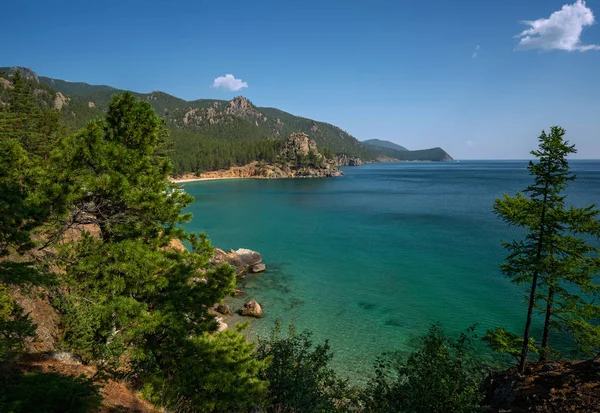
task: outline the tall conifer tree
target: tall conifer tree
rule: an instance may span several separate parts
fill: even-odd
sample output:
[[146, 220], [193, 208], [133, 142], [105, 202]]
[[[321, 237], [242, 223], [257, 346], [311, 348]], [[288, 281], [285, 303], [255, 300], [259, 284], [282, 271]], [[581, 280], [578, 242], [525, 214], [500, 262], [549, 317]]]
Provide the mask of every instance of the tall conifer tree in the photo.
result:
[[[597, 313], [590, 309], [592, 301], [590, 296], [598, 292], [594, 280], [599, 268], [598, 249], [588, 243], [586, 237], [599, 235], [598, 216], [600, 212], [592, 206], [582, 208], [566, 207], [564, 190], [575, 177], [571, 172], [566, 157], [577, 150], [564, 139], [565, 130], [559, 127], [552, 127], [549, 135], [543, 132], [539, 138], [539, 149], [531, 152], [538, 160], [531, 161], [528, 168], [535, 182], [513, 197], [506, 195], [501, 199], [497, 199], [494, 208], [495, 213], [508, 224], [524, 228], [527, 232], [525, 238], [503, 243], [509, 254], [500, 268], [513, 282], [526, 285], [528, 290], [527, 301], [528, 306], [518, 365], [519, 371], [523, 372], [532, 341], [531, 326], [536, 306], [545, 314], [545, 319], [540, 354], [541, 359], [546, 359], [549, 349], [549, 332], [554, 321], [557, 329], [566, 330], [575, 323], [584, 323], [590, 326], [594, 325], [590, 318], [597, 317]], [[508, 337], [497, 332], [488, 333], [488, 341], [492, 340], [494, 333], [496, 338]], [[553, 321], [553, 315], [560, 320]]]

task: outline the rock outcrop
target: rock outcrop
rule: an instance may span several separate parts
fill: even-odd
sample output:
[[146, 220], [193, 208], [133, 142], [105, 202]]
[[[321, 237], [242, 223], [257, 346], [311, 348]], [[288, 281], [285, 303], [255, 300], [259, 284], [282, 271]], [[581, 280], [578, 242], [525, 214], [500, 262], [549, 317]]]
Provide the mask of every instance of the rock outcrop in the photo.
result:
[[232, 250], [228, 252], [218, 248], [215, 248], [214, 256], [211, 260], [211, 265], [219, 265], [225, 263], [229, 264], [235, 267], [237, 276], [240, 277], [249, 272], [253, 273], [265, 271], [266, 267], [264, 263], [262, 263], [262, 257], [260, 253], [247, 249]]
[[337, 155], [336, 158], [336, 162], [338, 166], [359, 166], [363, 165], [363, 161], [360, 158], [356, 157], [350, 157], [347, 155], [343, 154], [341, 155]]
[[182, 180], [198, 178], [218, 179], [235, 178], [275, 179], [288, 178], [317, 178], [342, 176], [343, 172], [338, 169], [334, 159], [328, 159], [318, 151], [316, 142], [303, 133], [292, 133], [282, 148], [280, 161], [272, 164], [255, 161], [243, 166], [235, 167], [225, 170], [207, 172], [199, 175], [188, 175], [181, 177]]
[[10, 76], [14, 75], [15, 72], [19, 71], [21, 75], [24, 79], [36, 81], [34, 82], [39, 83], [39, 79], [37, 75], [32, 69], [23, 67], [15, 66], [16, 67], [11, 67], [8, 71], [8, 75]]
[[232, 100], [228, 103], [225, 109], [225, 113], [239, 117], [254, 117], [262, 119], [267, 120], [262, 113], [258, 111], [256, 107], [248, 100], [242, 96], [237, 96]]
[[6, 89], [13, 89], [13, 87], [12, 82], [7, 79], [3, 78], [0, 77], [0, 86], [1, 86]]
[[45, 352], [54, 350], [59, 347], [61, 338], [63, 332], [60, 326], [60, 315], [58, 311], [52, 304], [53, 297], [45, 289], [38, 287], [34, 287], [29, 291], [24, 291], [19, 288], [13, 288], [11, 294], [16, 301], [35, 324], [36, 328], [36, 335], [34, 339], [27, 339], [25, 343], [27, 351], [36, 352]]
[[67, 105], [67, 103], [69, 99], [61, 93], [59, 92], [57, 92], [55, 97], [54, 104], [54, 108], [58, 110], [61, 110], [66, 103]]
[[263, 310], [258, 302], [254, 299], [251, 299], [245, 303], [243, 307], [239, 310], [239, 314], [243, 316], [250, 317], [260, 318], [264, 316]]
[[518, 374], [515, 367], [505, 371], [493, 372], [488, 376], [484, 384], [485, 398], [485, 404], [490, 412], [541, 412], [545, 413], [558, 412], [598, 412], [600, 397], [600, 361], [589, 360], [585, 361], [575, 361], [564, 360], [560, 361], [533, 362], [526, 365], [524, 374]]

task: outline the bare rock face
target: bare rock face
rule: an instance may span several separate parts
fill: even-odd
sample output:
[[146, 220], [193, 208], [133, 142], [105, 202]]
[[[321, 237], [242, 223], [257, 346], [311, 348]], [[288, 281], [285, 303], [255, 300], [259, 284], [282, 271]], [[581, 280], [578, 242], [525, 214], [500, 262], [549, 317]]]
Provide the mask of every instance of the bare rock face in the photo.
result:
[[257, 301], [253, 299], [251, 299], [245, 303], [243, 307], [239, 310], [239, 314], [243, 316], [250, 317], [260, 318], [264, 316], [263, 310]]
[[23, 291], [19, 288], [14, 288], [11, 294], [17, 302], [29, 316], [36, 326], [36, 338], [26, 340], [26, 347], [28, 351], [35, 352], [39, 352], [52, 351], [59, 347], [62, 333], [60, 326], [60, 315], [56, 309], [52, 306], [52, 299], [47, 290], [35, 286], [31, 292]]
[[219, 265], [225, 263], [229, 264], [236, 268], [236, 272], [237, 276], [242, 276], [249, 272], [255, 273], [265, 271], [266, 267], [262, 262], [262, 257], [260, 253], [247, 249], [241, 248], [236, 251], [232, 250], [230, 252], [226, 252], [218, 248], [215, 248], [214, 256], [211, 260], [212, 265]]
[[363, 161], [360, 158], [356, 157], [350, 157], [344, 154], [336, 156], [336, 161], [337, 165], [342, 166], [359, 166], [363, 165]]
[[23, 67], [15, 66], [16, 67], [11, 67], [8, 72], [8, 75], [11, 76], [17, 71], [19, 71], [21, 75], [24, 79], [36, 81], [34, 82], [39, 83], [39, 79], [37, 75], [32, 69]]
[[304, 133], [292, 133], [283, 148], [281, 154], [287, 161], [285, 168], [289, 168], [288, 177], [310, 178], [342, 176], [344, 174], [337, 168], [335, 160], [327, 159], [318, 151], [318, 147], [315, 141], [311, 139]]
[[316, 157], [322, 159], [324, 158], [318, 151], [317, 145], [315, 141], [310, 139], [305, 133], [292, 133], [286, 143], [282, 152], [288, 159], [295, 159], [298, 157], [303, 157], [308, 156], [311, 151], [315, 154]]
[[54, 101], [54, 105], [55, 109], [60, 110], [62, 109], [64, 105], [68, 102], [68, 98], [63, 95], [62, 93], [58, 92], [57, 91], [56, 96]]
[[1, 86], [6, 89], [13, 89], [13, 87], [12, 83], [8, 80], [4, 78], [0, 78], [0, 86]]
[[252, 103], [242, 96], [238, 96], [229, 102], [228, 103], [225, 109], [225, 114], [233, 115], [239, 117], [255, 117], [262, 121], [266, 117], [260, 112], [256, 108]]

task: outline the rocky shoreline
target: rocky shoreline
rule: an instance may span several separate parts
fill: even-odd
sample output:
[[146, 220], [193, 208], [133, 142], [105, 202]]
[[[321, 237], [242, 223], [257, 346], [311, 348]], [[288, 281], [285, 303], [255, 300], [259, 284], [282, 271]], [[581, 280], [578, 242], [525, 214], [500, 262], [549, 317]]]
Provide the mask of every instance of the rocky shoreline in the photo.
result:
[[[248, 274], [254, 274], [266, 271], [266, 266], [262, 261], [262, 256], [258, 252], [243, 248], [227, 252], [216, 247], [213, 257], [210, 261], [211, 265], [215, 266], [224, 264], [228, 264], [235, 268], [237, 280], [244, 278]], [[249, 298], [241, 308], [234, 312], [227, 303], [227, 300], [217, 304], [212, 310], [218, 325], [217, 331], [223, 331], [229, 328], [227, 323], [231, 317], [237, 314], [243, 317], [260, 318], [265, 315], [260, 304], [253, 298]], [[245, 292], [237, 289], [234, 292], [234, 296], [240, 296], [245, 294]]]
[[328, 159], [319, 152], [316, 142], [303, 133], [292, 133], [281, 150], [280, 161], [272, 163], [257, 161], [241, 166], [235, 166], [225, 170], [214, 171], [192, 174], [186, 174], [170, 179], [174, 182], [189, 182], [201, 180], [250, 178], [257, 179], [311, 178], [339, 177], [344, 175], [338, 167], [336, 159]]

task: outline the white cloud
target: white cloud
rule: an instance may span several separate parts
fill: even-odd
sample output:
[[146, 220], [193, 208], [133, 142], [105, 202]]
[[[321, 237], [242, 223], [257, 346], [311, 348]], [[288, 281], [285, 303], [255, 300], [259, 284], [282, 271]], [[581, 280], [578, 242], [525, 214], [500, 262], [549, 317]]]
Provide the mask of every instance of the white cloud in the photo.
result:
[[465, 144], [469, 147], [473, 147], [475, 144], [472, 140], [468, 140], [464, 142], [466, 143]]
[[248, 84], [240, 79], [236, 79], [232, 74], [226, 74], [225, 76], [221, 76], [216, 78], [213, 83], [211, 87], [231, 91], [238, 91], [243, 88], [247, 88]]
[[595, 20], [592, 10], [587, 7], [584, 0], [577, 0], [575, 3], [563, 5], [562, 9], [551, 14], [549, 18], [543, 18], [531, 21], [522, 22], [531, 27], [514, 37], [521, 39], [516, 48], [519, 50], [528, 50], [539, 49], [545, 51], [556, 50], [577, 51], [600, 50], [600, 45], [582, 45], [580, 42], [580, 37], [584, 27], [594, 24]]
[[479, 45], [478, 44], [475, 48], [473, 53], [472, 56], [473, 59], [477, 57], [479, 50], [481, 50], [481, 46]]

